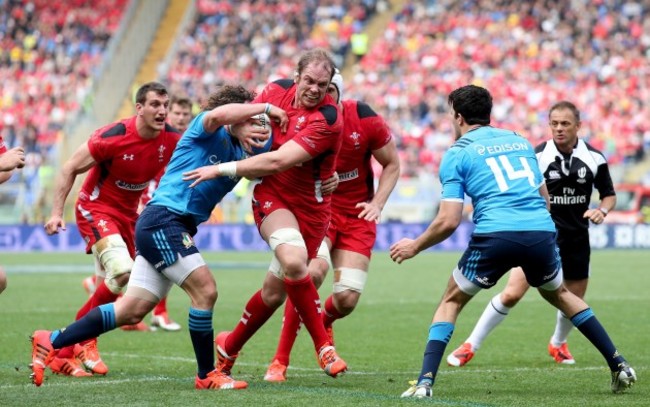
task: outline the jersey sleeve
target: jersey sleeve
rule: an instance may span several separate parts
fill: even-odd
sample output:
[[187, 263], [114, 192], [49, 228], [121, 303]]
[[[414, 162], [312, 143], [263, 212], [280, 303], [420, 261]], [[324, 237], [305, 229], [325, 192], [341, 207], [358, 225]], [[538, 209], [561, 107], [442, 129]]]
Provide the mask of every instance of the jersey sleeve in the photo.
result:
[[600, 200], [606, 197], [615, 195], [615, 191], [607, 162], [604, 162], [598, 166], [597, 172], [594, 180], [594, 184], [595, 188], [599, 191], [599, 196]]
[[187, 129], [182, 137], [185, 137], [195, 139], [202, 139], [214, 136], [214, 135], [219, 134], [219, 127], [212, 133], [206, 133], [204, 126], [204, 120], [206, 112], [201, 112], [191, 121]]
[[306, 127], [297, 133], [292, 140], [297, 143], [313, 157], [321, 154], [329, 150], [334, 150], [336, 145], [340, 140], [340, 134], [342, 130], [341, 118], [338, 109], [332, 105], [325, 105], [320, 108], [318, 112], [312, 113], [309, 117], [309, 121]]
[[89, 151], [91, 155], [96, 162], [102, 162], [111, 159], [113, 154], [113, 149], [112, 147], [114, 143], [111, 142], [111, 138], [102, 137], [103, 132], [104, 134], [105, 127], [94, 132], [91, 136], [88, 141], [88, 145]]
[[369, 130], [369, 146], [371, 150], [379, 150], [391, 142], [392, 138], [392, 134], [387, 124], [381, 116], [378, 115], [364, 120], [364, 128]]
[[0, 155], [6, 152], [7, 150], [6, 144], [5, 143], [2, 137], [0, 135]]
[[439, 174], [442, 187], [442, 200], [458, 202], [464, 202], [465, 193], [464, 180], [462, 173], [461, 150], [453, 148], [451, 148], [444, 154], [440, 167]]

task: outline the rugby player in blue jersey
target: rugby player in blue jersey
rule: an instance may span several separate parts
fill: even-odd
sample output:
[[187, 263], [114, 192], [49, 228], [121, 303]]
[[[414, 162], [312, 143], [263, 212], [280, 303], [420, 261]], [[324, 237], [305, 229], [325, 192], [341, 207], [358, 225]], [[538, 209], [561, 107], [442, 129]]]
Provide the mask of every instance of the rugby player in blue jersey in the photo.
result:
[[556, 229], [549, 212], [549, 195], [532, 146], [529, 142], [515, 132], [489, 126], [493, 99], [486, 89], [471, 84], [454, 90], [447, 98], [457, 140], [444, 156], [439, 170], [443, 191], [438, 214], [426, 230], [415, 239], [403, 239], [390, 247], [390, 258], [399, 264], [449, 237], [460, 224], [465, 193], [471, 198], [474, 207], [473, 220], [476, 226], [466, 250], [455, 268], [435, 313], [430, 328], [420, 376], [401, 396], [419, 398], [432, 397], [432, 387], [446, 347], [453, 333], [457, 316], [468, 301], [482, 289], [491, 288], [512, 267], [521, 266], [530, 285], [537, 288], [544, 299], [563, 312], [604, 357], [612, 373], [611, 389], [615, 392], [623, 391], [636, 381], [636, 374], [616, 348], [589, 306], [580, 298], [566, 289], [562, 282], [562, 271], [556, 244]]

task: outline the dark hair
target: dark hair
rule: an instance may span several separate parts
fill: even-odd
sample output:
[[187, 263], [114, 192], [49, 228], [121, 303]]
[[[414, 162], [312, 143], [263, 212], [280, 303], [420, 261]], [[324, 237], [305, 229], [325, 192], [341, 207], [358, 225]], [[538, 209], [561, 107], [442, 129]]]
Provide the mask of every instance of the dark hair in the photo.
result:
[[468, 85], [459, 88], [451, 92], [448, 97], [448, 104], [453, 108], [456, 113], [461, 115], [466, 123], [470, 125], [476, 124], [483, 125], [490, 125], [490, 116], [493, 104], [492, 97], [487, 89], [474, 85]]
[[207, 101], [202, 108], [204, 111], [208, 111], [220, 106], [232, 103], [244, 103], [252, 101], [255, 96], [255, 92], [248, 91], [247, 89], [240, 85], [224, 85], [219, 87], [217, 91], [211, 93]]
[[300, 58], [297, 66], [296, 73], [300, 76], [303, 71], [309, 64], [314, 63], [319, 63], [327, 65], [330, 72], [330, 80], [334, 75], [336, 68], [336, 66], [331, 54], [326, 50], [322, 48], [315, 48], [310, 50], [303, 53]]
[[192, 105], [191, 101], [188, 97], [184, 96], [175, 96], [175, 95], [171, 97], [170, 106], [173, 106], [174, 104], [178, 105], [182, 107], [189, 108], [191, 109]]
[[568, 101], [564, 100], [557, 103], [552, 106], [549, 111], [549, 119], [551, 114], [554, 110], [561, 110], [565, 109], [570, 110], [573, 114], [577, 122], [580, 122], [580, 112], [574, 104]]
[[159, 96], [168, 95], [167, 88], [162, 84], [158, 82], [148, 82], [140, 87], [137, 91], [135, 99], [136, 103], [144, 105], [147, 99], [147, 94], [151, 91], [155, 92]]

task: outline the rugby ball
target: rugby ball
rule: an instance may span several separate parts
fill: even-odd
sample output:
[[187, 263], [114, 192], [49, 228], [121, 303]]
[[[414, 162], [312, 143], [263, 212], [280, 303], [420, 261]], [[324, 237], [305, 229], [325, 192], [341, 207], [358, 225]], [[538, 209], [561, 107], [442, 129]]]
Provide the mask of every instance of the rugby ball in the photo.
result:
[[266, 142], [263, 147], [259, 147], [251, 146], [251, 150], [254, 155], [263, 153], [267, 152], [271, 150], [272, 142], [273, 139], [271, 122], [269, 116], [264, 113], [260, 113], [262, 114], [255, 115], [251, 117], [254, 121], [254, 125], [262, 127], [267, 129], [271, 132], [270, 136]]

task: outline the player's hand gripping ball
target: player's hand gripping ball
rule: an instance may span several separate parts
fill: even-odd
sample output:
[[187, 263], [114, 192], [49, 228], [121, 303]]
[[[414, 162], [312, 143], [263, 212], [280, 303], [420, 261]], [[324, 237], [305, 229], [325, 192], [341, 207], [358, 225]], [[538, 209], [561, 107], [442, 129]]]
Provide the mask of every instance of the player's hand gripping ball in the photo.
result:
[[251, 117], [255, 119], [259, 126], [263, 127], [269, 131], [270, 135], [265, 144], [261, 147], [251, 146], [251, 150], [254, 155], [264, 153], [270, 151], [272, 145], [273, 137], [270, 117], [264, 113], [262, 113]]

